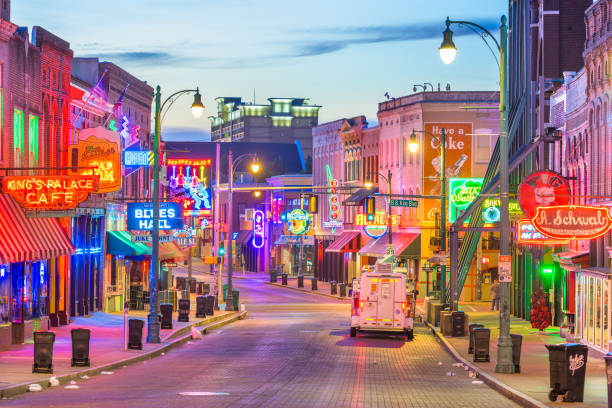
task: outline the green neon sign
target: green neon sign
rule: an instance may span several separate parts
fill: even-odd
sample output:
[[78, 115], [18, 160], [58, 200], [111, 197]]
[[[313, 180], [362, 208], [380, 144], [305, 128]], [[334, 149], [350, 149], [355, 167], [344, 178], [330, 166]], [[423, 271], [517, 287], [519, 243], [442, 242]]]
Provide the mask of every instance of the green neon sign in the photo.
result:
[[[450, 223], [455, 222], [460, 215], [469, 205], [473, 201], [477, 198], [481, 191], [484, 180], [483, 178], [449, 178], [449, 197], [448, 216]], [[495, 223], [500, 221], [500, 202], [499, 198], [488, 198], [483, 201], [482, 207], [483, 221], [486, 223]], [[509, 203], [509, 215], [523, 215], [516, 199], [511, 199]], [[466, 221], [468, 223], [469, 217]]]

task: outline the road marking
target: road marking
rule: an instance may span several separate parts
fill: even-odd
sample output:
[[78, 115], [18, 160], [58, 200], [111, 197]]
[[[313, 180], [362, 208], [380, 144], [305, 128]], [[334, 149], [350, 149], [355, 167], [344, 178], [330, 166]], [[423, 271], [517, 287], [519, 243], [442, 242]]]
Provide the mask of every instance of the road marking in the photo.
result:
[[179, 395], [190, 396], [226, 396], [230, 395], [229, 393], [221, 392], [180, 392]]

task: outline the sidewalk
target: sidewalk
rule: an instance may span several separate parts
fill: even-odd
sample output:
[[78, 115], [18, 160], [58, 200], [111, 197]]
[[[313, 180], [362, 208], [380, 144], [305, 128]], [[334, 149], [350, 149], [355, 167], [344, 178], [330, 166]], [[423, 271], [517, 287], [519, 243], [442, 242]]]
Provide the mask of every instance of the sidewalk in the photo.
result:
[[[480, 323], [491, 329], [490, 352], [490, 363], [473, 363], [473, 355], [468, 354], [469, 337], [446, 337], [442, 338], [443, 343], [447, 343], [452, 355], [454, 351], [471, 365], [514, 390], [518, 391], [547, 406], [570, 406], [559, 397], [556, 403], [550, 402], [548, 398], [549, 386], [549, 368], [548, 351], [544, 344], [555, 344], [564, 343], [566, 339], [559, 337], [559, 327], [550, 327], [543, 333], [539, 333], [537, 329], [532, 328], [530, 322], [511, 317], [511, 326], [510, 333], [522, 334], [521, 365], [521, 374], [503, 374], [495, 373], [495, 368], [497, 357], [497, 340], [499, 333], [499, 312], [490, 312], [490, 305], [482, 303], [468, 303], [459, 305], [459, 309], [469, 314], [469, 323]], [[584, 402], [569, 404], [573, 407], [600, 407], [607, 406], [607, 387], [605, 369], [605, 364], [602, 353], [589, 347], [586, 375]], [[442, 337], [437, 327], [436, 329], [437, 336]]]
[[[33, 361], [33, 340], [29, 340], [24, 344], [9, 346], [0, 350], [0, 396], [5, 397], [25, 392], [28, 383], [40, 383], [44, 387], [49, 385], [48, 380], [51, 376], [56, 376], [63, 383], [78, 376], [98, 374], [102, 371], [120, 367], [154, 357], [189, 340], [190, 328], [196, 326], [207, 331], [244, 317], [245, 313], [216, 311], [212, 317], [195, 319], [195, 304], [193, 300], [189, 323], [173, 320], [173, 330], [161, 330], [162, 344], [150, 344], [146, 342], [147, 331], [146, 316], [148, 312], [142, 311], [134, 311], [129, 314], [129, 318], [139, 318], [145, 320], [145, 327], [143, 331], [143, 350], [124, 350], [124, 315], [97, 312], [88, 317], [78, 317], [69, 325], [51, 329], [56, 335], [53, 353], [53, 374], [35, 374], [31, 373]], [[90, 349], [91, 367], [70, 367], [72, 353], [71, 328], [87, 328], [91, 330]], [[177, 318], [178, 314], [173, 312], [173, 318]]]
[[304, 277], [304, 288], [298, 288], [297, 277], [288, 277], [287, 287], [282, 285], [282, 281], [280, 276], [277, 277], [277, 282], [273, 283], [269, 282], [269, 275], [266, 275], [266, 281], [263, 283], [267, 284], [300, 291], [322, 296], [324, 296], [340, 300], [351, 300], [348, 296], [348, 286], [347, 289], [347, 297], [339, 297], [340, 289], [338, 284], [337, 289], [338, 295], [331, 295], [331, 287], [330, 283], [321, 281], [317, 281], [317, 290], [313, 291], [311, 288], [311, 281], [310, 277]]

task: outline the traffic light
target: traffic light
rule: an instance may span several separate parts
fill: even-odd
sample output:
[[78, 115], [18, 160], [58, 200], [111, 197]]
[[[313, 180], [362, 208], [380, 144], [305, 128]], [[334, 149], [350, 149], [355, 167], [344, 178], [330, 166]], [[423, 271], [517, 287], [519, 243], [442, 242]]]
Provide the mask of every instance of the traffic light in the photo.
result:
[[308, 208], [308, 212], [314, 214], [318, 213], [318, 196], [316, 195], [311, 195], [308, 202], [309, 204]]
[[365, 207], [364, 209], [367, 216], [368, 221], [372, 221], [374, 220], [375, 210], [375, 198], [373, 197], [367, 197], [365, 201]]
[[218, 251], [218, 255], [221, 256], [222, 256], [226, 253], [225, 252], [224, 246], [220, 246]]

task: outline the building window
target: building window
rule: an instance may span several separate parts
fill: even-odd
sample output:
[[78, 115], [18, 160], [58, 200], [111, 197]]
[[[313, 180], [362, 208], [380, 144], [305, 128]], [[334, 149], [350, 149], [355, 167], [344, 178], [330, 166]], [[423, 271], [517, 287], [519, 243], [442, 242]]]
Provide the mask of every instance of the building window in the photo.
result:
[[34, 115], [29, 115], [28, 132], [29, 159], [30, 161], [28, 165], [30, 167], [39, 166], [39, 161], [38, 163], [39, 155], [39, 118]]
[[15, 167], [21, 167], [24, 163], [23, 164], [24, 144], [24, 112], [20, 110], [14, 109], [14, 121], [13, 125], [14, 129], [14, 138], [13, 142], [14, 148], [14, 163]]
[[482, 135], [476, 135], [476, 162], [488, 162], [490, 158], [490, 137], [488, 134]]

